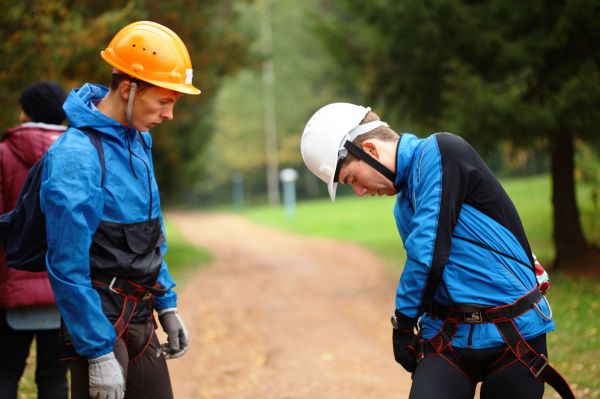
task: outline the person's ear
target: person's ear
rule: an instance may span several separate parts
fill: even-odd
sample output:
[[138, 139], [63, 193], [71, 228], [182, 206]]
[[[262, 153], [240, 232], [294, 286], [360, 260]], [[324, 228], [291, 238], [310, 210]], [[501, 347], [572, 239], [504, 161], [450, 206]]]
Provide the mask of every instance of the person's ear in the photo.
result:
[[131, 82], [127, 80], [123, 80], [119, 83], [118, 90], [119, 94], [124, 101], [128, 101], [129, 99], [130, 88]]
[[361, 143], [361, 148], [368, 154], [372, 157], [376, 159], [379, 159], [379, 155], [377, 150], [377, 146], [372, 142], [368, 140]]

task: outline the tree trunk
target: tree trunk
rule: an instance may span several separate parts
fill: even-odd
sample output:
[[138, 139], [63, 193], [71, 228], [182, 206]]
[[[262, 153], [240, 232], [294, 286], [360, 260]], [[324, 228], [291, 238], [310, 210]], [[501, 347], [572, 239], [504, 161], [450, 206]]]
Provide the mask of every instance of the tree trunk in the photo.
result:
[[581, 224], [576, 198], [574, 172], [574, 138], [572, 133], [560, 133], [553, 136], [550, 143], [551, 163], [553, 216], [553, 236], [556, 252], [554, 265], [556, 269], [562, 268], [566, 269], [584, 256], [590, 249], [585, 239]]

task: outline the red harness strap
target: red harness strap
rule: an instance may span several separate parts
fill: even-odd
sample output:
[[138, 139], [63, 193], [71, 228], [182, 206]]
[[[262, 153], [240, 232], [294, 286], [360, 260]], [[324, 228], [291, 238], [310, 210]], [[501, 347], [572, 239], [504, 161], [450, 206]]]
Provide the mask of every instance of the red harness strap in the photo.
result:
[[[152, 300], [152, 294], [159, 296], [163, 296], [166, 289], [157, 283], [151, 287], [142, 286], [132, 281], [122, 278], [99, 275], [93, 275], [92, 284], [99, 287], [107, 287], [111, 292], [124, 298], [122, 307], [118, 318], [113, 324], [117, 337], [121, 337], [129, 325], [137, 307], [140, 302], [146, 302]], [[74, 348], [67, 330], [63, 327], [62, 329], [65, 347], [62, 360], [71, 360], [79, 357]], [[152, 316], [153, 322], [155, 325], [154, 316]]]
[[[574, 399], [575, 397], [567, 382], [548, 362], [547, 358], [542, 354], [538, 354], [526, 341], [520, 333], [514, 322], [515, 318], [532, 309], [540, 301], [543, 295], [537, 287], [511, 304], [496, 307], [480, 308], [471, 306], [465, 307], [455, 306], [447, 307], [435, 302], [427, 313], [433, 319], [445, 320], [440, 332], [429, 341], [434, 352], [443, 356], [465, 374], [471, 378], [465, 368], [452, 350], [451, 342], [456, 330], [456, 324], [461, 323], [471, 324], [494, 323], [507, 345], [518, 361], [525, 365], [535, 378], [539, 378], [554, 388], [563, 399]], [[423, 343], [419, 352], [418, 360], [422, 359], [426, 353]]]

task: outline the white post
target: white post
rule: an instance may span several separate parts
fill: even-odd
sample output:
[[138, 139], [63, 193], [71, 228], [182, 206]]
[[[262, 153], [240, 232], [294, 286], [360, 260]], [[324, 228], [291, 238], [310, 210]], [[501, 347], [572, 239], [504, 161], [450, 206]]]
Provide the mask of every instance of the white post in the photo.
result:
[[296, 196], [295, 183], [298, 177], [297, 171], [291, 168], [286, 168], [281, 171], [279, 175], [281, 180], [283, 184], [283, 198], [285, 213], [287, 219], [293, 219], [295, 216], [296, 200]]

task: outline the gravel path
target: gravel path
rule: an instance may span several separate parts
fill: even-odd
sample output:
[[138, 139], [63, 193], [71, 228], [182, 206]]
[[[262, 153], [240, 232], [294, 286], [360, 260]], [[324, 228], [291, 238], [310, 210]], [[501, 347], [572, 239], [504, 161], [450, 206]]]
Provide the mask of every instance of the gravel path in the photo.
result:
[[395, 280], [385, 269], [384, 263], [371, 253], [354, 245], [327, 240], [306, 238], [254, 224], [238, 216], [176, 212], [167, 216], [189, 241], [210, 250], [214, 255], [214, 264], [194, 275], [180, 295], [179, 307], [191, 335], [191, 349], [186, 356], [169, 362], [176, 398], [213, 399], [406, 398], [410, 385], [410, 376], [393, 360], [389, 319], [392, 311]]

